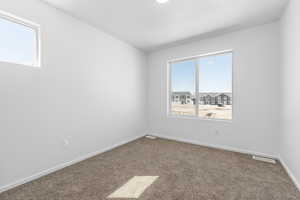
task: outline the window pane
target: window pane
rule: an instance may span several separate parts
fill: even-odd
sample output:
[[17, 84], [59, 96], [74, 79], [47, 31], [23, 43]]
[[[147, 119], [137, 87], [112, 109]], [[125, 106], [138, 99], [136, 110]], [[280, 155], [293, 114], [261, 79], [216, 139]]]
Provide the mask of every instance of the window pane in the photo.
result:
[[182, 62], [178, 62], [171, 65], [171, 84], [172, 88], [171, 93], [171, 113], [175, 115], [184, 115], [188, 116], [195, 115], [196, 108], [195, 105], [195, 77], [196, 73], [195, 62], [193, 61], [184, 61]]
[[224, 119], [228, 120], [232, 119], [232, 53], [226, 53], [212, 56], [202, 57], [198, 59], [199, 67], [199, 116], [203, 118], [220, 119]]
[[7, 20], [3, 18], [0, 18], [0, 31], [1, 35], [0, 40], [0, 61], [10, 62], [15, 63], [29, 65], [36, 65], [37, 59], [37, 39], [35, 30], [26, 26]]

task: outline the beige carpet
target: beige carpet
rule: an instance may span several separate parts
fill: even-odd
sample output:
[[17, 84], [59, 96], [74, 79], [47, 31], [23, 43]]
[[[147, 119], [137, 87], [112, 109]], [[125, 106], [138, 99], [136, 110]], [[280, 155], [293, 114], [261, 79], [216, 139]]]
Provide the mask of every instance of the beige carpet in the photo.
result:
[[[252, 160], [250, 156], [236, 153], [218, 150], [160, 139], [156, 140], [151, 140], [143, 138], [103, 154], [97, 156], [47, 176], [4, 193], [0, 194], [0, 200], [97, 200], [108, 199], [107, 197], [115, 192], [135, 176], [159, 176], [150, 186], [145, 189], [138, 199], [145, 200], [296, 200], [300, 199], [300, 194], [280, 164], [274, 165]], [[114, 198], [120, 200], [123, 198]]]

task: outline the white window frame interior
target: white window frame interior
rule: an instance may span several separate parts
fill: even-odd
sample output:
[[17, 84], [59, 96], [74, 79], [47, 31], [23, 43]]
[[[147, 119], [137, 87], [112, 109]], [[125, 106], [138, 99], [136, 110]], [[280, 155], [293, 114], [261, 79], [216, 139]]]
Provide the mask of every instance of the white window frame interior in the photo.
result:
[[[167, 116], [171, 118], [195, 119], [206, 120], [215, 121], [219, 121], [232, 122], [232, 121], [234, 117], [234, 85], [233, 81], [234, 77], [234, 52], [233, 48], [228, 50], [220, 51], [204, 54], [193, 56], [181, 58], [170, 60], [167, 61], [167, 69], [168, 73], [167, 80], [167, 106]], [[225, 54], [227, 53], [231, 53], [232, 55], [232, 64], [231, 68], [232, 72], [232, 78], [231, 82], [232, 88], [232, 115], [231, 119], [206, 118], [202, 117], [199, 116], [199, 67], [198, 58], [213, 56]], [[172, 111], [172, 64], [185, 61], [192, 61], [192, 59], [195, 63], [195, 95], [196, 93], [195, 99], [196, 103], [195, 107], [196, 111], [195, 110], [195, 115], [183, 115], [173, 114]]]
[[5, 63], [15, 64], [20, 65], [34, 67], [41, 67], [41, 29], [39, 24], [35, 23], [30, 21], [16, 16], [7, 12], [1, 11], [0, 9], [0, 18], [10, 21], [14, 23], [22, 25], [27, 27], [35, 31], [36, 41], [36, 54], [34, 62], [32, 65], [29, 65], [21, 63], [10, 61], [1, 61], [0, 59], [0, 62]]

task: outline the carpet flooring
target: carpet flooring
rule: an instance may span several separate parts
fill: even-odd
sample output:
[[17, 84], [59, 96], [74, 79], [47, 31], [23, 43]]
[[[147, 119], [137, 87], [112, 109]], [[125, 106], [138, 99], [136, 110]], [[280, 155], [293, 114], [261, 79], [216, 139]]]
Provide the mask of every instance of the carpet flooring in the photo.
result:
[[103, 200], [135, 176], [159, 176], [154, 183], [143, 192], [139, 199], [144, 200], [300, 200], [300, 194], [280, 164], [275, 165], [252, 160], [251, 156], [237, 153], [219, 150], [162, 139], [153, 140], [142, 138], [105, 153], [99, 155], [36, 180], [0, 194], [0, 200]]

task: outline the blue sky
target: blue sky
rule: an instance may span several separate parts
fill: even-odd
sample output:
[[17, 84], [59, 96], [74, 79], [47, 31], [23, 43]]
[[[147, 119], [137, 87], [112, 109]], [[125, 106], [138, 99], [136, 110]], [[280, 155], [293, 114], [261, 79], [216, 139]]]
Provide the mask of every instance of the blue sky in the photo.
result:
[[[225, 54], [221, 54], [212, 56], [202, 57], [198, 59], [199, 67], [200, 65], [199, 72], [199, 92], [232, 92], [232, 53], [227, 53]], [[195, 94], [195, 66], [194, 61], [185, 61], [172, 64], [172, 85], [173, 91], [189, 91]]]
[[35, 30], [25, 26], [0, 18], [0, 31], [1, 35], [0, 40], [0, 61], [12, 62], [16, 63], [25, 64], [31, 64], [35, 61], [36, 55], [35, 56], [36, 50], [36, 35]]

